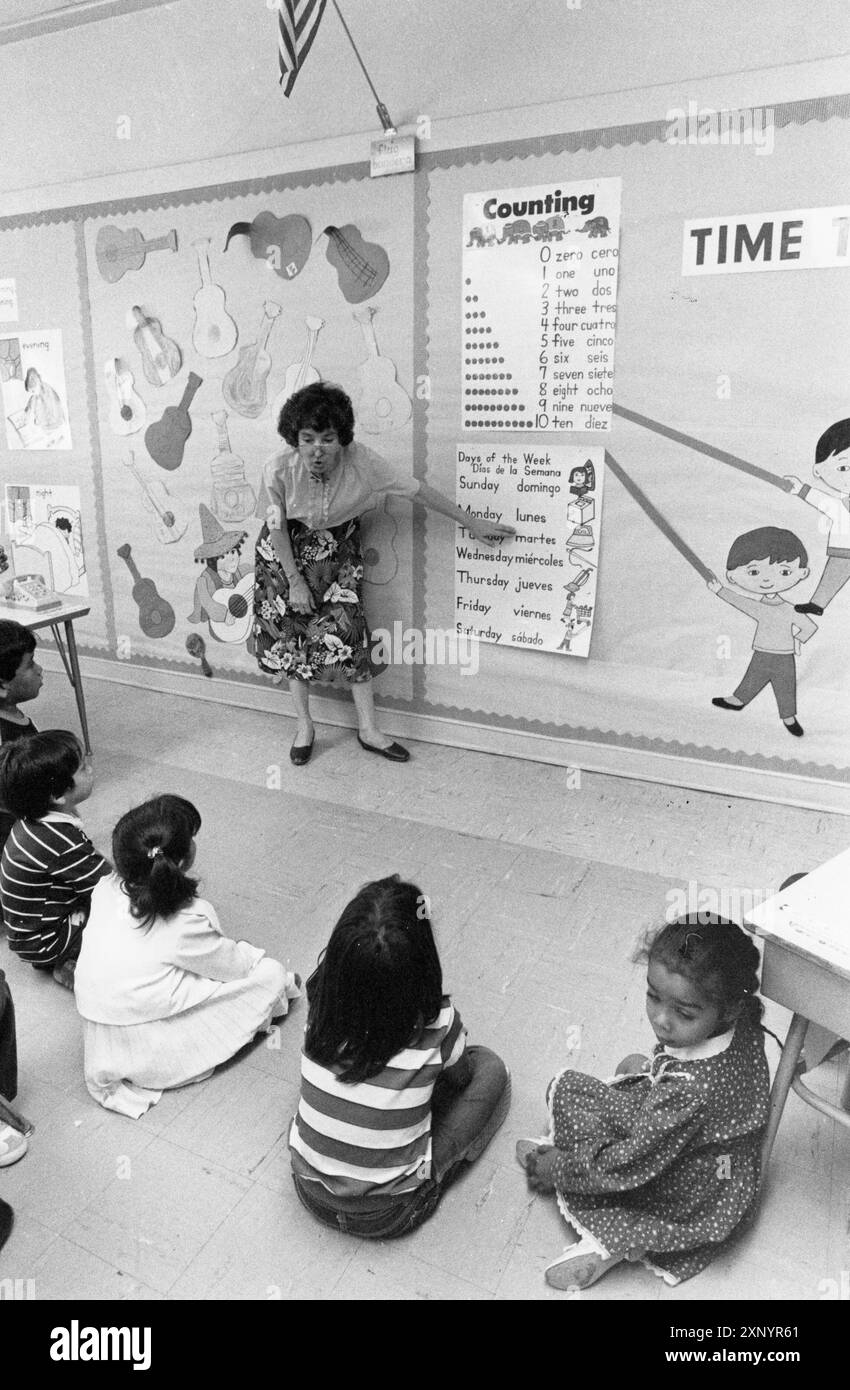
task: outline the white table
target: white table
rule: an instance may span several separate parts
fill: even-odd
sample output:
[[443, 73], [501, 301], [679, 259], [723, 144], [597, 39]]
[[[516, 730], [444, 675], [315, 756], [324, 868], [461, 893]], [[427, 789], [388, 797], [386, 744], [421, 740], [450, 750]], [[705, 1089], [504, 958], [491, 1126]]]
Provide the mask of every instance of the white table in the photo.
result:
[[764, 942], [762, 994], [791, 1010], [793, 1016], [771, 1092], [769, 1117], [763, 1145], [762, 1167], [765, 1171], [789, 1090], [793, 1088], [803, 1101], [850, 1128], [850, 1075], [845, 1082], [841, 1108], [831, 1104], [815, 1094], [796, 1073], [809, 1022], [821, 1024], [843, 1038], [850, 1038], [850, 849], [815, 870], [747, 914], [746, 923]]
[[[82, 681], [73, 629], [73, 620], [86, 616], [90, 611], [90, 604], [86, 601], [75, 599], [63, 599], [60, 605], [39, 611], [27, 608], [20, 604], [0, 603], [0, 619], [11, 620], [32, 631], [46, 627], [50, 628], [75, 695], [86, 753], [91, 753]], [[60, 632], [60, 623], [65, 627], [65, 643]]]

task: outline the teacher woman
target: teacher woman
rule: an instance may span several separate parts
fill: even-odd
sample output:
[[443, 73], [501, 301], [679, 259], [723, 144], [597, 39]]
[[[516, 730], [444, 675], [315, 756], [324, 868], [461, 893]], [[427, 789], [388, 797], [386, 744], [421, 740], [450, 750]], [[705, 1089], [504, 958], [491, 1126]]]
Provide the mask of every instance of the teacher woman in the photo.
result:
[[354, 440], [354, 414], [350, 399], [340, 388], [319, 382], [294, 393], [281, 412], [277, 430], [289, 447], [274, 455], [263, 470], [268, 505], [256, 550], [255, 623], [256, 653], [260, 669], [279, 682], [288, 677], [298, 725], [289, 757], [296, 766], [309, 762], [315, 736], [309, 708], [310, 687], [332, 684], [350, 686], [359, 725], [358, 741], [363, 749], [397, 762], [408, 761], [409, 752], [376, 729], [369, 636], [363, 605], [363, 567], [359, 518], [386, 494], [410, 497], [464, 525], [476, 541], [491, 544], [515, 533], [511, 528], [480, 519], [460, 509], [430, 486], [398, 473], [387, 461]]

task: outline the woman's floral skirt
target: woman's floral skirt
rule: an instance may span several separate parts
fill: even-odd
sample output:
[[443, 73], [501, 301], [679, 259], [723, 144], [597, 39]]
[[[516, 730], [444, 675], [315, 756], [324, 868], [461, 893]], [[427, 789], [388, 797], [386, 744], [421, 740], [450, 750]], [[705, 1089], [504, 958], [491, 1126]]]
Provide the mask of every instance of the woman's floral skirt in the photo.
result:
[[295, 563], [312, 596], [316, 611], [309, 614], [294, 612], [289, 605], [289, 582], [269, 538], [267, 526], [263, 526], [256, 546], [256, 578], [254, 598], [256, 656], [261, 670], [277, 682], [292, 678], [316, 685], [359, 683], [371, 679], [370, 638], [362, 602], [363, 565], [359, 517], [340, 525], [320, 530], [309, 530], [303, 522], [290, 520], [287, 525]]

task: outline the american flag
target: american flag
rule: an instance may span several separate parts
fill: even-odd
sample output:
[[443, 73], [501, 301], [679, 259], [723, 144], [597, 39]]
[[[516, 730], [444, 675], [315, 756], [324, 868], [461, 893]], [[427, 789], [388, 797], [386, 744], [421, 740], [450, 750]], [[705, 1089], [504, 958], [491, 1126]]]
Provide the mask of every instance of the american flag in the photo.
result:
[[283, 95], [289, 97], [298, 74], [310, 50], [324, 12], [326, 0], [278, 0], [279, 14], [279, 55], [280, 83], [286, 82]]

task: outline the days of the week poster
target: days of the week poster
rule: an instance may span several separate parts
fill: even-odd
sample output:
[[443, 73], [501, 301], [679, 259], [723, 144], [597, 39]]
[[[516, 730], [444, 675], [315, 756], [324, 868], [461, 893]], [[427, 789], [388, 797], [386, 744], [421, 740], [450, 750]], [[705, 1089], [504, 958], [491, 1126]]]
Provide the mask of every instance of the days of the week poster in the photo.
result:
[[502, 446], [464, 445], [457, 448], [457, 503], [463, 509], [515, 528], [517, 535], [491, 547], [473, 539], [463, 527], [458, 529], [455, 550], [455, 629], [459, 634], [492, 643], [588, 657], [595, 609], [604, 473], [604, 448], [569, 446], [525, 447], [520, 440]]

